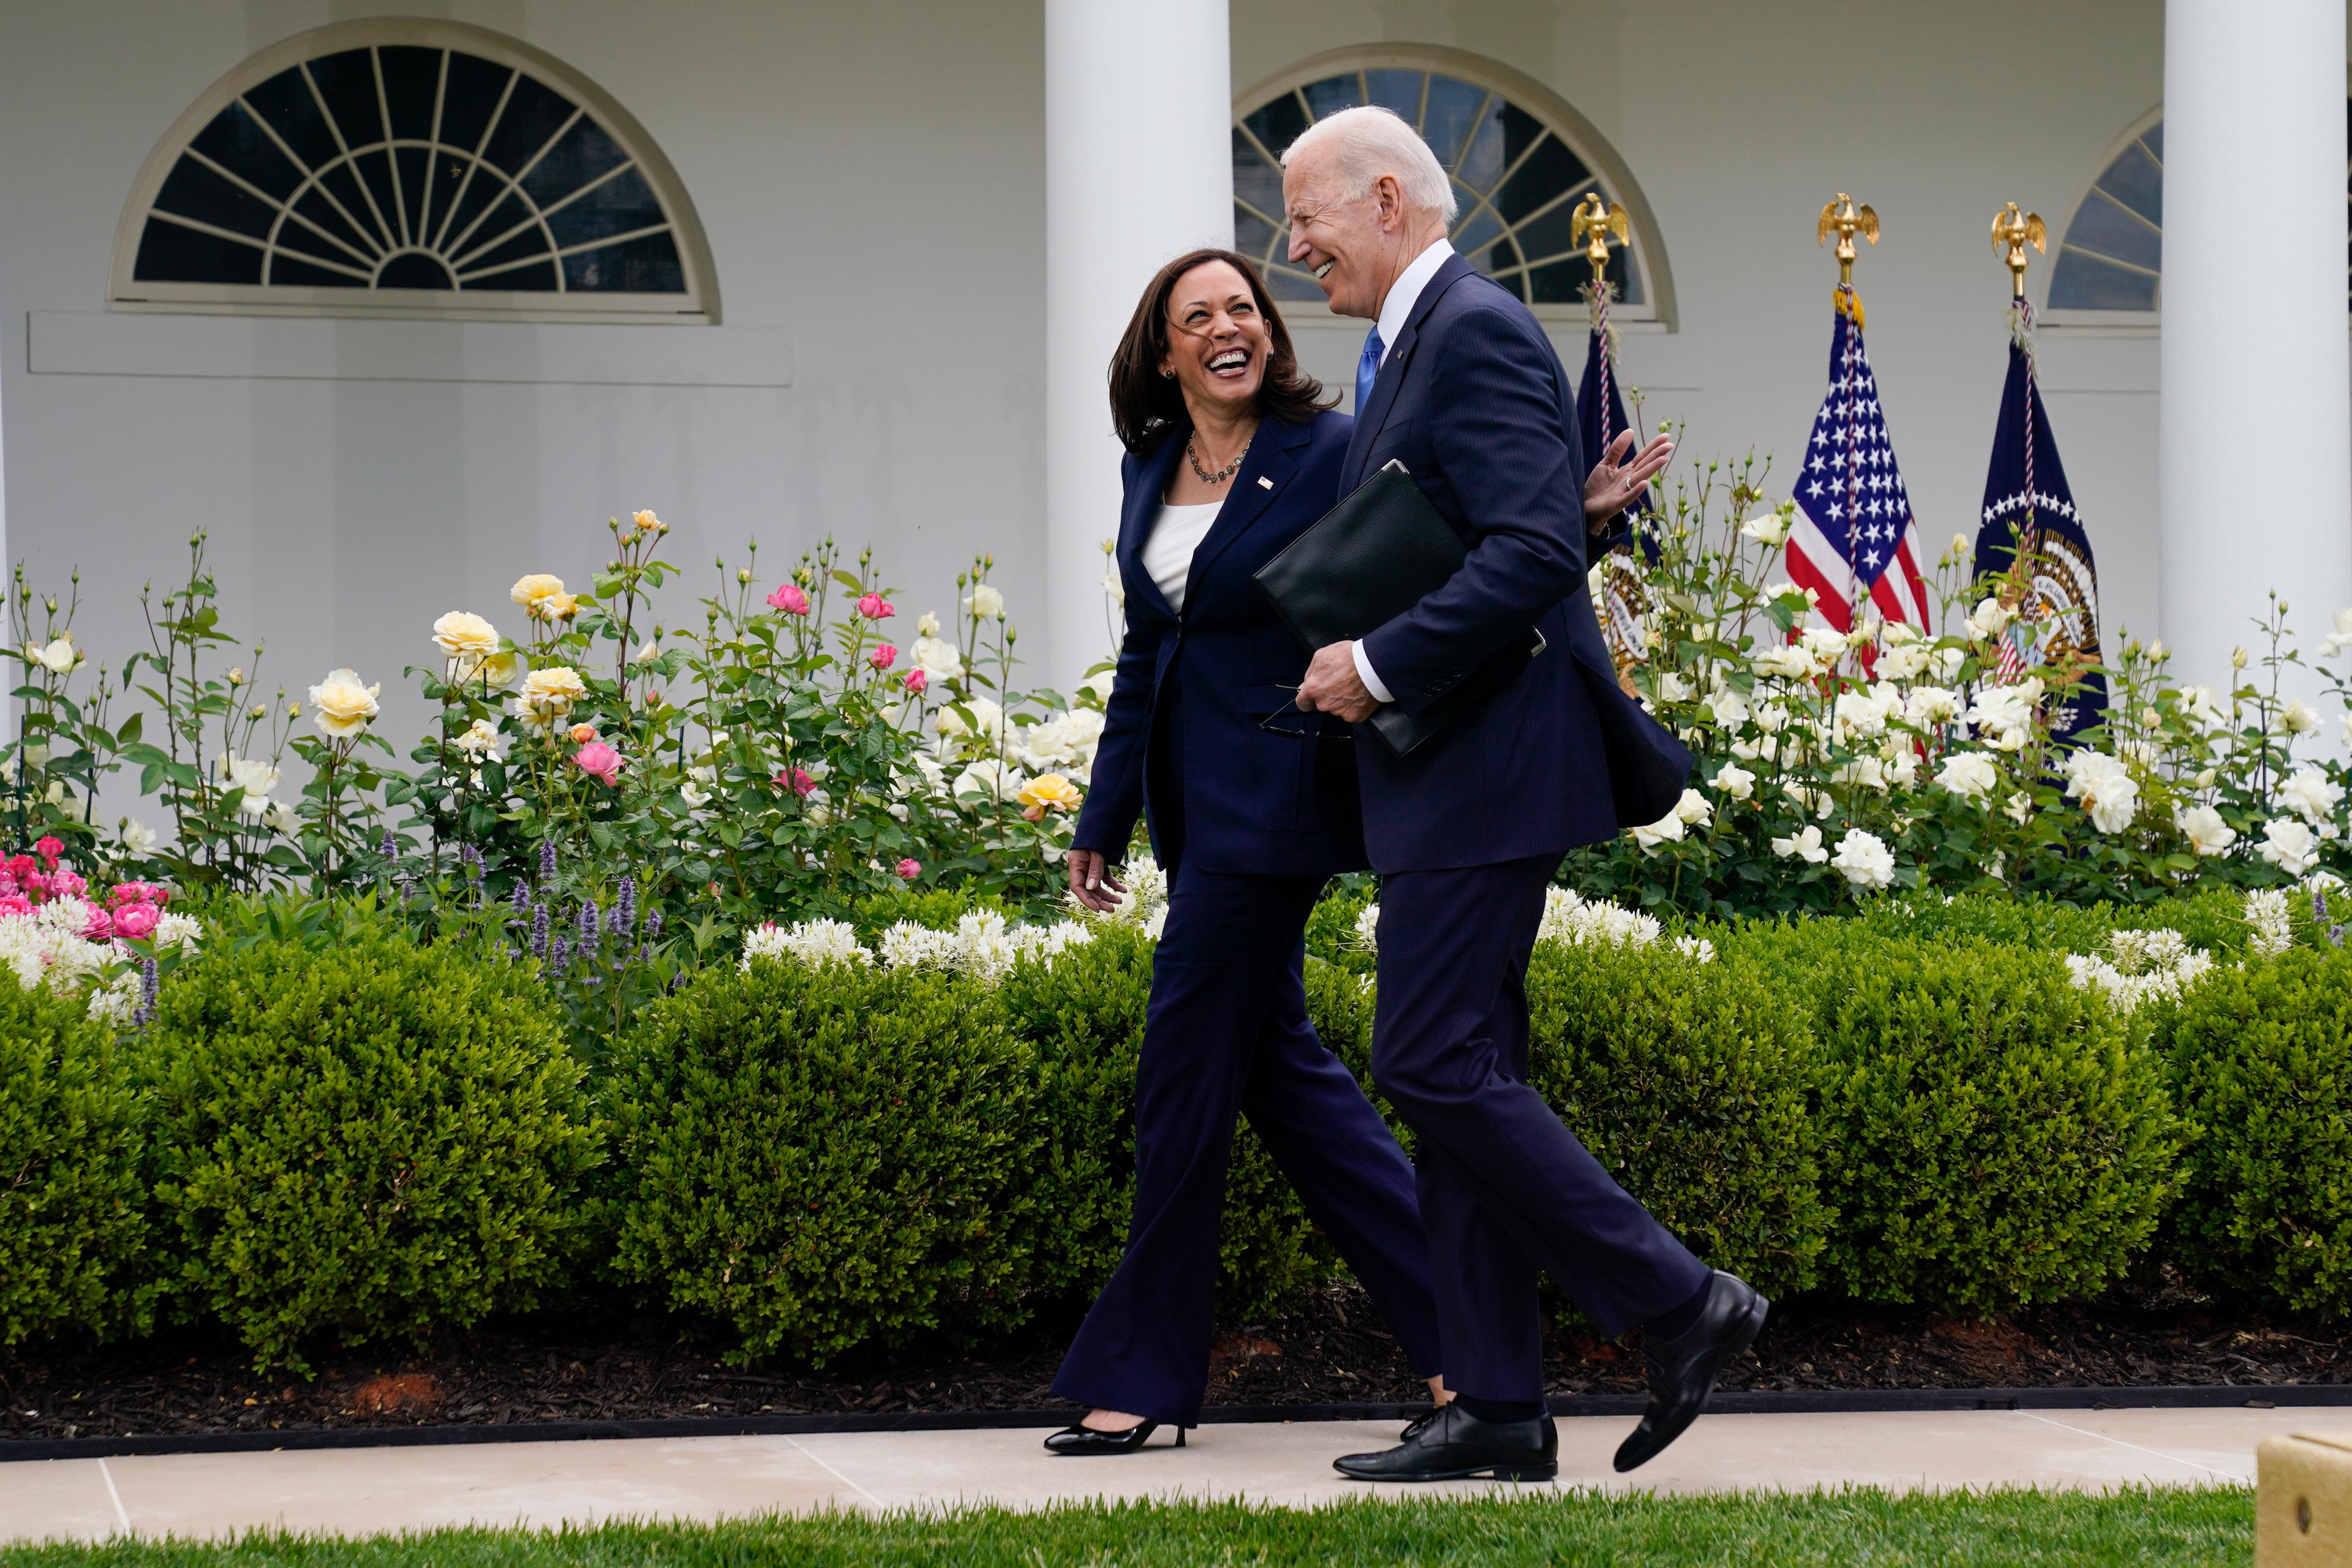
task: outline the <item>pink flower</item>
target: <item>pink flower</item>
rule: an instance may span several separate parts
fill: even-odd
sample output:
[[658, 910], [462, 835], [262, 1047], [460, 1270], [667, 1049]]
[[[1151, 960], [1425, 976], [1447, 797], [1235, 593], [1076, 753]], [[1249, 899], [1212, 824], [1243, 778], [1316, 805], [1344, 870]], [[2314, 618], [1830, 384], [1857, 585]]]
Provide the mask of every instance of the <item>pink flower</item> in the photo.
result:
[[585, 773], [609, 786], [615, 784], [624, 762], [620, 753], [609, 744], [602, 742], [593, 742], [583, 746], [573, 754], [572, 761]]
[[102, 942], [111, 940], [113, 933], [113, 920], [106, 910], [93, 908], [90, 911], [82, 934], [83, 940], [93, 942]]
[[872, 620], [878, 620], [895, 616], [895, 607], [877, 593], [869, 593], [863, 595], [857, 600], [856, 608], [859, 615]]
[[20, 855], [10, 858], [5, 864], [5, 868], [12, 876], [20, 879], [37, 870], [37, 862], [30, 855]]
[[927, 672], [919, 668], [909, 671], [905, 677], [903, 683], [906, 689], [911, 693], [920, 695], [926, 690], [928, 683]]
[[817, 786], [814, 777], [800, 767], [794, 766], [779, 772], [772, 781], [779, 785], [789, 788], [803, 798], [812, 794]]
[[31, 871], [19, 877], [20, 886], [24, 892], [37, 902], [45, 901], [50, 893], [50, 880], [47, 875], [38, 871]]
[[51, 883], [53, 890], [57, 895], [78, 898], [83, 898], [88, 892], [87, 883], [82, 877], [69, 869], [60, 868], [52, 873]]
[[868, 661], [877, 671], [886, 670], [895, 663], [899, 653], [896, 647], [887, 643], [881, 643], [868, 655]]
[[152, 935], [159, 922], [160, 913], [152, 904], [139, 903], [126, 906], [114, 911], [112, 917], [114, 935], [128, 940], [142, 940]]
[[810, 611], [810, 602], [807, 595], [799, 585], [788, 583], [779, 587], [768, 596], [767, 602], [772, 608], [795, 616], [806, 616]]
[[896, 868], [897, 874], [903, 879], [911, 881], [919, 876], [922, 869], [921, 863], [910, 858], [901, 859]]
[[53, 865], [61, 855], [65, 847], [62, 842], [52, 837], [43, 837], [35, 846], [36, 852], [45, 860]]
[[23, 894], [12, 893], [0, 897], [0, 915], [31, 915], [34, 911], [34, 906]]
[[119, 883], [109, 891], [108, 903], [112, 907], [119, 908], [127, 903], [150, 901], [151, 892], [160, 892], [161, 889], [151, 889], [149, 885], [135, 880]]

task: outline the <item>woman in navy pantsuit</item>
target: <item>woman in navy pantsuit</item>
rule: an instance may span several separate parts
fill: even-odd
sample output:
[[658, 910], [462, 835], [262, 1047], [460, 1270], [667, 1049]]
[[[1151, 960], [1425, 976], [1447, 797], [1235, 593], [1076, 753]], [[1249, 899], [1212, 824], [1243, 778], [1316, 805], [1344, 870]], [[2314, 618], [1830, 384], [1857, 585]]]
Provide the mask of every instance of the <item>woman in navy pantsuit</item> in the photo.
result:
[[1205, 1391], [1222, 1202], [1236, 1114], [1244, 1115], [1370, 1293], [1412, 1363], [1441, 1396], [1435, 1311], [1412, 1167], [1350, 1073], [1317, 1038], [1307, 1013], [1302, 974], [1304, 925], [1328, 875], [1364, 867], [1353, 742], [1346, 725], [1292, 705], [1308, 657], [1252, 579], [1254, 573], [1332, 506], [1352, 425], [1298, 369], [1288, 336], [1251, 263], [1232, 252], [1202, 249], [1169, 263], [1144, 294], [1110, 370], [1112, 416], [1129, 453], [1117, 555], [1129, 619], [1091, 781], [1068, 862], [1074, 895], [1100, 910], [1122, 889], [1115, 872], [1140, 813], [1171, 884], [1137, 1073], [1135, 1205], [1127, 1253], [1080, 1330], [1053, 1386], [1091, 1413], [1046, 1446], [1066, 1456], [1135, 1452], [1158, 1425], [1193, 1426]]

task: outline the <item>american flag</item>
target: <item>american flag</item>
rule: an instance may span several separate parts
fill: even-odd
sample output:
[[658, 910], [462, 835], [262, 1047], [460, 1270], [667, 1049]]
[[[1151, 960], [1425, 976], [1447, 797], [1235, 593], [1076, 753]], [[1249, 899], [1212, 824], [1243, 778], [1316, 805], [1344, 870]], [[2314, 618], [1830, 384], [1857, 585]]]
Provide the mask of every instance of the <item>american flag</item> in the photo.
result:
[[1794, 489], [1800, 514], [1787, 545], [1790, 580], [1816, 593], [1818, 612], [1837, 630], [1850, 629], [1857, 599], [1866, 597], [1883, 620], [1930, 629], [1927, 589], [1918, 566], [1922, 552], [1917, 528], [1887, 432], [1877, 387], [1864, 348], [1860, 302], [1850, 288], [1841, 287], [1836, 295], [1827, 394], [1811, 428], [1806, 460]]

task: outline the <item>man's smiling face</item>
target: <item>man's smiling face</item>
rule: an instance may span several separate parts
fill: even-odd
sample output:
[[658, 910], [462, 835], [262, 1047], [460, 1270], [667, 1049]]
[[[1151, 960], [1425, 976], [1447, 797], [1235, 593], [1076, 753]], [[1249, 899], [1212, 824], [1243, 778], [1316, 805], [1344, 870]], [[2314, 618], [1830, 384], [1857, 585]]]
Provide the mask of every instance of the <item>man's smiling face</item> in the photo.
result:
[[1325, 147], [1311, 147], [1294, 159], [1284, 174], [1285, 205], [1290, 231], [1288, 260], [1315, 277], [1335, 314], [1374, 320], [1389, 281], [1387, 252], [1395, 248], [1392, 237], [1383, 236], [1379, 186], [1351, 196], [1335, 154]]

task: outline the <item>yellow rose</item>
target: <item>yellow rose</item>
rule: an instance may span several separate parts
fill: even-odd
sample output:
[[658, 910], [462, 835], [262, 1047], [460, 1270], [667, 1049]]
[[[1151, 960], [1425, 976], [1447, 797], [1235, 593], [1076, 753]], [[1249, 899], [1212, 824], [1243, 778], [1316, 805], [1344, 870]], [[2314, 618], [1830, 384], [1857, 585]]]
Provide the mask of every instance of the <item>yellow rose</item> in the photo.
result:
[[667, 532], [667, 525], [662, 522], [654, 511], [649, 509], [633, 512], [632, 521], [638, 531], [649, 532]]
[[442, 616], [434, 623], [433, 640], [452, 660], [467, 656], [481, 656], [494, 650], [499, 639], [495, 628], [484, 618], [467, 612], [451, 612]]
[[1081, 792], [1064, 776], [1048, 773], [1030, 781], [1020, 789], [1015, 797], [1016, 801], [1024, 807], [1024, 815], [1029, 821], [1039, 821], [1049, 811], [1068, 811], [1076, 809], [1082, 799]]
[[524, 656], [517, 650], [509, 650], [485, 655], [467, 673], [467, 679], [481, 678], [493, 689], [511, 689], [521, 678], [525, 671]]
[[321, 682], [311, 687], [310, 695], [317, 728], [331, 739], [347, 739], [361, 733], [379, 712], [380, 684], [363, 685], [356, 672], [345, 667], [330, 671]]
[[520, 578], [510, 590], [510, 598], [513, 603], [528, 609], [539, 600], [551, 595], [562, 594], [565, 586], [560, 578], [548, 574], [530, 574]]
[[534, 728], [543, 731], [569, 713], [573, 704], [586, 696], [584, 684], [577, 671], [568, 667], [555, 666], [531, 671], [523, 680], [513, 711]]
[[527, 612], [532, 618], [541, 620], [570, 620], [576, 616], [578, 608], [576, 595], [559, 591], [546, 595], [532, 602]]

